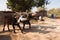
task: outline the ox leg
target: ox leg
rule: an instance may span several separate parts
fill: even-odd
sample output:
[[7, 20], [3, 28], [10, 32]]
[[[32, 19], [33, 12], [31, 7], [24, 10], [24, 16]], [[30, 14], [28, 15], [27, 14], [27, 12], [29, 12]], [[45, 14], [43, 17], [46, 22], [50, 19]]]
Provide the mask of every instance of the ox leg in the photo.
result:
[[17, 25], [21, 31], [21, 28], [19, 24], [19, 22]]
[[30, 21], [28, 21], [29, 27], [29, 29], [31, 29], [31, 25]]
[[17, 25], [21, 31], [23, 34], [23, 32], [19, 24], [19, 22]]
[[23, 31], [25, 28], [25, 23], [23, 23]]
[[31, 29], [31, 23], [29, 21], [29, 29]]
[[14, 24], [12, 24], [14, 32], [15, 33], [16, 33], [15, 30]]
[[8, 31], [10, 31], [9, 26], [9, 24], [7, 24]]
[[4, 24], [3, 31], [5, 31], [5, 28], [6, 24]]

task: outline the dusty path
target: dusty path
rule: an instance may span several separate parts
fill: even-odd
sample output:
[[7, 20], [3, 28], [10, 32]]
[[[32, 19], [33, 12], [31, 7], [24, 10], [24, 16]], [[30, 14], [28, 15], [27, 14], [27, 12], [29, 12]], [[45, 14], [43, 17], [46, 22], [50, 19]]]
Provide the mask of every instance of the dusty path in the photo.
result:
[[[11, 25], [10, 28], [12, 31], [10, 32], [7, 31], [7, 27], [5, 32], [2, 31], [2, 26], [0, 26], [0, 40], [60, 40], [60, 19], [55, 19], [45, 18], [45, 21], [44, 22], [40, 21], [39, 20], [36, 24], [32, 24], [32, 29], [28, 29], [28, 26], [26, 24], [26, 29], [24, 31], [25, 34], [23, 34], [18, 30], [16, 30], [17, 33], [16, 34], [14, 33], [13, 32]], [[16, 28], [18, 29], [17, 26]]]

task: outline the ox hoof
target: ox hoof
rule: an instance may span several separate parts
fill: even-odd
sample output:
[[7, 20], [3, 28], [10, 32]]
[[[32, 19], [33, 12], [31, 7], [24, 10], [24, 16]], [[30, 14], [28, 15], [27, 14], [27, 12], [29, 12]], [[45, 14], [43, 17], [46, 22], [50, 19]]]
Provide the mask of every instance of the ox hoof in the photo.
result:
[[18, 32], [13, 32], [16, 33]]
[[3, 31], [5, 31], [4, 28]]
[[8, 31], [10, 31], [9, 29]]
[[31, 29], [31, 27], [28, 28]]

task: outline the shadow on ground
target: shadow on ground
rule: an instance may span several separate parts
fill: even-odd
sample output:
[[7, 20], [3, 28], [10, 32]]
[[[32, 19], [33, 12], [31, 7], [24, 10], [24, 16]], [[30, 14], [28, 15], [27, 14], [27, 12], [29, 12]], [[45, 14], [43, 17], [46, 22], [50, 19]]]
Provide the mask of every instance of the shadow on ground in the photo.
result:
[[[24, 28], [26, 29], [22, 31], [26, 33], [31, 32], [37, 32], [46, 34], [47, 33], [52, 32], [47, 30], [48, 29], [55, 29], [57, 27], [48, 26], [44, 26], [36, 25], [32, 25], [31, 29], [27, 28]], [[6, 30], [4, 31], [0, 31], [0, 33], [11, 32], [14, 30], [12, 29], [9, 30], [11, 31]], [[20, 29], [15, 29], [18, 30]]]
[[[4, 30], [0, 31], [0, 33], [10, 32], [15, 31], [12, 29], [11, 28], [9, 32], [8, 30], [2, 31]], [[20, 29], [15, 29], [15, 30], [19, 30]]]
[[8, 35], [0, 35], [0, 40], [12, 40], [10, 36]]
[[33, 25], [31, 29], [26, 28], [26, 29], [23, 31], [27, 33], [30, 32], [37, 32], [46, 34], [47, 33], [52, 32], [47, 30], [48, 29], [55, 29], [57, 27], [48, 26], [44, 26], [34, 25], [34, 27]]

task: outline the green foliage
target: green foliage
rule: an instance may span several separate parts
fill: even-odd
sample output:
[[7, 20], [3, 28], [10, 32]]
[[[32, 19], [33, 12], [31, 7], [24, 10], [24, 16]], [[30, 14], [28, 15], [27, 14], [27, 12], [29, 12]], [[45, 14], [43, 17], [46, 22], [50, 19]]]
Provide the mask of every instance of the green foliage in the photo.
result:
[[44, 5], [45, 1], [46, 0], [6, 0], [8, 1], [7, 4], [7, 8], [11, 9], [13, 11], [18, 11], [23, 10], [21, 11], [29, 10], [32, 8], [30, 7], [37, 6], [38, 7]]

